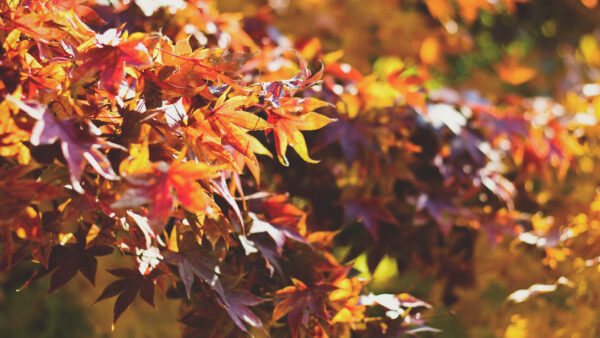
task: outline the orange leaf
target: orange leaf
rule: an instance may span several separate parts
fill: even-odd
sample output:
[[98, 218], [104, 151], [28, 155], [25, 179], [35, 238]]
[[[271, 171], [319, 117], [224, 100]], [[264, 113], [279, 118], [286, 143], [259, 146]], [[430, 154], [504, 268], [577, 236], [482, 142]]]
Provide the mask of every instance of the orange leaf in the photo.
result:
[[280, 161], [286, 167], [289, 163], [285, 155], [288, 145], [292, 146], [301, 158], [307, 162], [314, 163], [319, 162], [310, 158], [304, 138], [300, 130], [314, 130], [319, 129], [336, 120], [311, 111], [324, 106], [328, 104], [315, 99], [308, 99], [304, 100], [295, 98], [283, 98], [281, 101], [281, 108], [268, 110], [269, 115], [267, 121], [275, 127], [269, 130], [274, 133], [277, 153]]

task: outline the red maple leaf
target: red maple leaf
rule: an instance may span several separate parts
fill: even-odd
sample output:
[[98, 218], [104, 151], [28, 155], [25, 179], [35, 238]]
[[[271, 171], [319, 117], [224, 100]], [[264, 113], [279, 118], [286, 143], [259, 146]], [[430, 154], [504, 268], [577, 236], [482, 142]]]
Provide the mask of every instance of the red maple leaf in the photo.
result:
[[71, 88], [77, 88], [93, 74], [100, 72], [99, 87], [107, 92], [111, 98], [117, 96], [121, 82], [125, 75], [124, 69], [126, 65], [137, 67], [144, 67], [152, 64], [152, 60], [144, 43], [147, 37], [141, 33], [134, 33], [126, 39], [121, 38], [121, 29], [108, 29], [105, 33], [96, 35], [96, 45], [76, 57], [83, 62], [77, 69], [73, 77], [76, 81]]

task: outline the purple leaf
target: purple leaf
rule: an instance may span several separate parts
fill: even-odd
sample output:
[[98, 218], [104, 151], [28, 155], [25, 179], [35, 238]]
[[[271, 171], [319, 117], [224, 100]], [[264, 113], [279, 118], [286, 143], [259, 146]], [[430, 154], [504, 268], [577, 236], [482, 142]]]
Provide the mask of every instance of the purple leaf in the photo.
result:
[[353, 123], [349, 120], [339, 117], [337, 121], [326, 126], [321, 130], [316, 141], [313, 150], [316, 152], [333, 142], [339, 140], [345, 159], [347, 164], [351, 164], [357, 158], [360, 146], [367, 148], [375, 152], [374, 146], [370, 143], [365, 135], [367, 135], [366, 126], [363, 124]]
[[276, 245], [279, 253], [283, 248], [284, 243], [285, 245], [285, 239], [286, 235], [281, 231], [272, 225], [266, 222], [259, 219], [254, 213], [250, 212], [249, 215], [253, 221], [252, 226], [248, 234], [253, 234], [265, 232], [272, 238]]
[[217, 193], [223, 197], [231, 207], [234, 211], [242, 228], [244, 227], [243, 216], [242, 218], [241, 212], [237, 203], [234, 198], [229, 191], [223, 173], [217, 178], [212, 180], [213, 186]]
[[35, 146], [54, 143], [58, 139], [60, 139], [62, 152], [70, 170], [70, 176], [73, 188], [78, 192], [83, 194], [84, 191], [80, 183], [81, 177], [85, 168], [85, 164], [84, 159], [101, 175], [105, 178], [111, 180], [119, 180], [119, 178], [113, 170], [110, 162], [100, 150], [101, 148], [110, 147], [122, 149], [122, 147], [103, 140], [97, 137], [100, 132], [90, 121], [86, 128], [77, 128], [73, 119], [67, 119], [57, 122], [54, 118], [49, 110], [38, 103], [31, 101], [25, 102], [9, 97], [9, 99], [37, 121], [32, 131], [30, 139], [31, 144]]
[[261, 255], [265, 259], [267, 268], [269, 269], [270, 275], [272, 278], [275, 268], [283, 278], [283, 273], [277, 259], [281, 257], [281, 255], [273, 241], [269, 239], [265, 233], [255, 234], [257, 235], [252, 236], [252, 240], [247, 239], [243, 240], [245, 237], [241, 236], [239, 237], [247, 255], [258, 251]]
[[194, 279], [194, 273], [190, 262], [184, 259], [181, 259], [178, 265], [178, 269], [180, 277], [185, 287], [188, 299], [192, 298], [191, 297], [190, 292]]
[[243, 322], [247, 323], [254, 327], [262, 328], [262, 322], [253, 312], [249, 310], [247, 306], [253, 306], [265, 301], [266, 300], [258, 297], [246, 291], [240, 290], [233, 290], [225, 287], [217, 299], [223, 305], [233, 321], [243, 331], [248, 332]]
[[378, 239], [377, 233], [378, 223], [381, 222], [395, 223], [396, 221], [389, 211], [383, 206], [383, 202], [375, 198], [365, 199], [358, 201], [351, 201], [345, 204], [344, 215], [344, 224], [347, 224], [355, 220], [361, 220], [364, 225], [376, 242]]
[[219, 275], [220, 273], [219, 262], [216, 258], [205, 252], [201, 251], [195, 251], [185, 255], [172, 252], [168, 253], [165, 259], [167, 261], [176, 262], [178, 265], [179, 274], [185, 288], [189, 299], [190, 297], [190, 292], [194, 279], [194, 275], [200, 278], [218, 291], [222, 288], [219, 283]]

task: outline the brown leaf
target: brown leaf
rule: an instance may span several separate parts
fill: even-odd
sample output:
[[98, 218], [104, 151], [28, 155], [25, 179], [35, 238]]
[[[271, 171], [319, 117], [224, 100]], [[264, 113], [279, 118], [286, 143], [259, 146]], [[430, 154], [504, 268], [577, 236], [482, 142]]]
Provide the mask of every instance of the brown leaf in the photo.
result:
[[123, 312], [129, 307], [136, 297], [138, 292], [138, 288], [129, 288], [122, 292], [119, 296], [116, 301], [114, 306], [114, 310], [113, 325]]

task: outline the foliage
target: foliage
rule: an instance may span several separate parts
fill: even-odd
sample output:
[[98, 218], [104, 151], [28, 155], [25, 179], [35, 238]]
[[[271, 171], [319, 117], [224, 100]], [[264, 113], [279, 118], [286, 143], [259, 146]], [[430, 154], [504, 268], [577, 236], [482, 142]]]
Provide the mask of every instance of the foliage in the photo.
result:
[[[597, 335], [596, 294], [600, 200], [597, 190], [597, 117], [600, 113], [600, 48], [596, 36], [575, 29], [594, 25], [588, 14], [569, 32], [562, 31], [564, 17], [546, 11], [535, 15], [540, 25], [518, 36], [496, 32], [512, 21], [525, 26], [524, 14], [546, 5], [521, 1], [375, 1], [369, 7], [359, 1], [339, 7], [339, 1], [269, 2], [270, 6], [221, 3], [221, 7], [244, 8], [244, 14], [221, 13], [212, 2], [197, 0], [163, 5], [159, 2], [7, 1], [0, 5], [2, 56], [0, 78], [0, 209], [1, 273], [31, 261], [39, 265], [23, 288], [50, 274], [48, 294], [62, 287], [80, 273], [94, 286], [99, 265], [112, 275], [95, 301], [115, 297], [112, 326], [137, 298], [155, 307], [155, 291], [181, 303], [182, 336], [388, 336], [464, 329], [471, 336], [569, 335], [566, 325], [583, 335]], [[596, 3], [568, 1], [569, 7], [592, 11]], [[459, 324], [444, 325], [445, 309], [455, 314]], [[534, 63], [559, 46], [545, 66]]]

